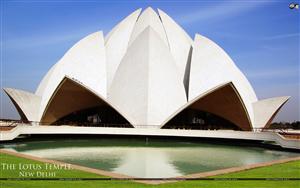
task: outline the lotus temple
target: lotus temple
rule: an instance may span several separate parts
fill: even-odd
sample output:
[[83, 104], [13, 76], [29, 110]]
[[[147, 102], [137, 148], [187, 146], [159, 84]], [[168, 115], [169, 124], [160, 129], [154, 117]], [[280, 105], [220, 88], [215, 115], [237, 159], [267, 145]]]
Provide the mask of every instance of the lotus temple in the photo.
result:
[[[199, 130], [234, 130], [239, 133], [244, 132], [240, 138], [257, 130], [268, 127], [282, 106], [288, 101], [289, 97], [285, 96], [265, 99], [258, 99], [250, 83], [230, 57], [220, 46], [208, 38], [199, 34], [192, 38], [170, 17], [164, 11], [148, 8], [144, 10], [139, 9], [133, 12], [119, 23], [105, 36], [102, 31], [93, 33], [80, 40], [66, 52], [64, 56], [51, 68], [41, 81], [35, 93], [11, 88], [3, 88], [15, 106], [23, 122], [30, 124], [30, 128], [22, 131], [20, 127], [20, 134], [38, 133], [45, 134], [53, 134], [62, 131], [61, 133], [92, 134], [97, 132], [96, 128], [101, 128], [101, 134], [110, 134], [104, 131], [116, 129], [118, 131], [110, 131], [111, 134], [123, 134], [154, 135], [162, 133], [167, 134], [194, 134]], [[184, 133], [175, 132], [179, 130], [193, 130], [196, 132]], [[252, 139], [259, 139], [256, 134]], [[67, 125], [84, 125], [71, 127]], [[234, 137], [231, 133], [228, 137]]]

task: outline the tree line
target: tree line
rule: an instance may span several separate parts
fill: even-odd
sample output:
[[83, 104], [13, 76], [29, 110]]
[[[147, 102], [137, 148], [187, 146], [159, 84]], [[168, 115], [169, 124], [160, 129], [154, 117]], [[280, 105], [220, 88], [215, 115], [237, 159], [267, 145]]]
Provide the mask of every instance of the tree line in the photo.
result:
[[292, 129], [299, 130], [300, 128], [300, 121], [295, 121], [293, 122], [273, 122], [270, 126], [269, 128], [274, 129]]

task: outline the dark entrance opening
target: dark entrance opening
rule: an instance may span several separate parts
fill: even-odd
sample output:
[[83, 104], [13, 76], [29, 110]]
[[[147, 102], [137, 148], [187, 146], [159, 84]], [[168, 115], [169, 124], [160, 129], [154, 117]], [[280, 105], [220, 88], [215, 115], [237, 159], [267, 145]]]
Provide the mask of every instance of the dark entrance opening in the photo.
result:
[[94, 107], [78, 111], [73, 112], [61, 118], [52, 124], [61, 125], [67, 125], [86, 126], [90, 126], [111, 127], [125, 127], [132, 128], [132, 127], [126, 119], [119, 114], [119, 113], [109, 106], [96, 106], [98, 107]]
[[223, 118], [211, 113], [199, 110], [189, 108], [184, 110], [177, 115], [172, 119], [164, 126], [161, 128], [166, 129], [185, 129], [206, 130], [220, 130], [218, 129], [227, 130], [243, 130], [231, 122]]

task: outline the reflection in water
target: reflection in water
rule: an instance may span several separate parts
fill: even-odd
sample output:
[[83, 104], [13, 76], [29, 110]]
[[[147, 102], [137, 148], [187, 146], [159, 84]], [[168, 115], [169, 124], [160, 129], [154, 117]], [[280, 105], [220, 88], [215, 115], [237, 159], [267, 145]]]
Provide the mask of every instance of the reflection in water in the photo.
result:
[[176, 167], [170, 164], [170, 154], [165, 150], [171, 150], [168, 148], [153, 148], [141, 147], [139, 148], [127, 148], [124, 151], [123, 163], [117, 168], [113, 171], [116, 172], [137, 177], [156, 178], [173, 177], [183, 175], [177, 171]]
[[34, 142], [27, 142], [20, 144], [10, 144], [2, 145], [2, 147], [23, 153], [44, 158], [58, 160], [66, 162], [105, 170], [137, 177], [155, 178], [174, 177], [192, 173], [209, 171], [236, 166], [240, 166], [290, 157], [297, 156], [300, 154], [286, 152], [269, 150], [260, 148], [250, 147], [228, 146], [213, 144], [209, 144], [182, 142], [173, 141], [173, 142], [160, 141], [158, 140], [150, 141], [145, 144], [143, 140], [107, 139], [98, 140], [92, 139], [90, 140], [80, 140], [64, 141], [60, 140], [49, 142], [44, 141]]

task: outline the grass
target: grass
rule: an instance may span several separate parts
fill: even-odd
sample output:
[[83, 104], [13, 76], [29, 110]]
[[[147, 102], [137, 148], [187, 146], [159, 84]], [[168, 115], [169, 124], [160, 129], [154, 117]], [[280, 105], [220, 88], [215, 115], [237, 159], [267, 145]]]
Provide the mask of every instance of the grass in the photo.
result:
[[[116, 187], [121, 188], [177, 188], [195, 187], [212, 188], [216, 187], [231, 188], [251, 187], [262, 188], [288, 187], [295, 188], [300, 187], [300, 181], [289, 180], [285, 181], [261, 180], [239, 180], [235, 181], [223, 180], [212, 181], [206, 180], [200, 180], [182, 181], [173, 183], [169, 183], [157, 185], [150, 185], [138, 183], [130, 181], [121, 180], [81, 181], [62, 181], [58, 180], [46, 181], [33, 180], [29, 181], [17, 180], [0, 180], [0, 188], [4, 187], [7, 188], [41, 188], [39, 187], [48, 188], [52, 187], [59, 188], [79, 188], [83, 187], [96, 188], [112, 188]], [[300, 178], [300, 161], [291, 162], [285, 163], [238, 172], [224, 175], [214, 176], [217, 178], [288, 178]], [[5, 170], [3, 164], [16, 164], [17, 168], [19, 163], [26, 164], [33, 164], [34, 167], [40, 166], [44, 167], [44, 163], [18, 157], [1, 153], [0, 156], [1, 163], [0, 170], [1, 168], [0, 177], [3, 178], [19, 178], [19, 170]], [[102, 176], [77, 170], [53, 170], [50, 172], [55, 172], [57, 178], [74, 178], [78, 177], [93, 178], [101, 178]]]

